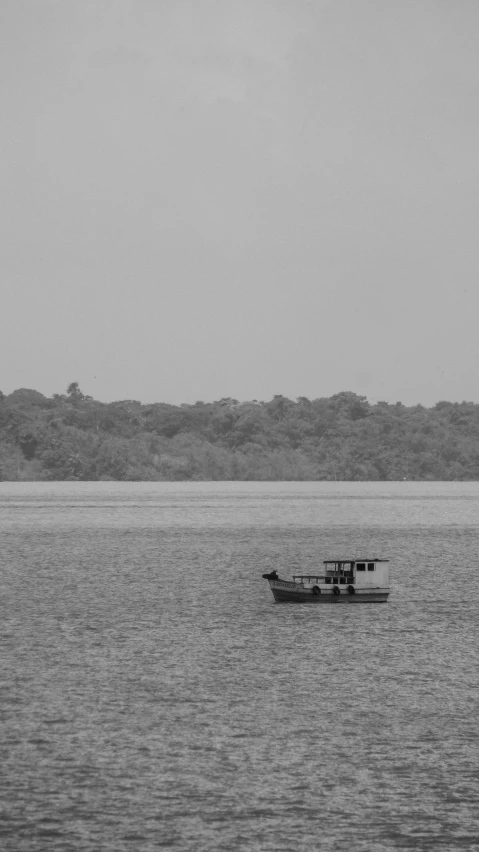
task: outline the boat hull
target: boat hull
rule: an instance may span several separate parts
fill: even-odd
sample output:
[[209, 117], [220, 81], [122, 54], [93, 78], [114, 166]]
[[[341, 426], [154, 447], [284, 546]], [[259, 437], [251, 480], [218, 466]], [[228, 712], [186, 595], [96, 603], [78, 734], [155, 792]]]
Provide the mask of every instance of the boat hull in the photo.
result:
[[357, 588], [354, 594], [350, 594], [347, 588], [339, 588], [339, 594], [334, 592], [332, 588], [322, 589], [320, 594], [314, 594], [311, 589], [306, 589], [297, 584], [279, 580], [269, 580], [270, 587], [276, 602], [306, 603], [315, 604], [348, 604], [371, 603], [386, 603], [391, 590], [382, 588]]

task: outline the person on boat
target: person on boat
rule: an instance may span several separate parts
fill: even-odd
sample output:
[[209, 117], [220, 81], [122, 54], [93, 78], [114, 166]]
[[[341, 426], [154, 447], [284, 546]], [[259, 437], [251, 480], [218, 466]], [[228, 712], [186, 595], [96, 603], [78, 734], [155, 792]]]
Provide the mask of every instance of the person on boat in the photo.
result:
[[279, 579], [279, 576], [276, 570], [275, 570], [269, 573], [266, 573], [261, 576], [265, 579], [268, 579], [275, 580]]

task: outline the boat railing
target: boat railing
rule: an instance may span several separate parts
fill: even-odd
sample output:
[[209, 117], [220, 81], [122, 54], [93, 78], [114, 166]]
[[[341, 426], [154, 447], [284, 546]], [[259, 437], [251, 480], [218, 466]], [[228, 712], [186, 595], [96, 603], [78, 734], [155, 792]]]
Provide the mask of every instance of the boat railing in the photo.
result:
[[294, 582], [301, 583], [306, 586], [311, 586], [324, 583], [330, 585], [355, 585], [355, 579], [353, 575], [332, 575], [328, 576], [320, 575], [299, 575], [295, 574], [293, 578]]

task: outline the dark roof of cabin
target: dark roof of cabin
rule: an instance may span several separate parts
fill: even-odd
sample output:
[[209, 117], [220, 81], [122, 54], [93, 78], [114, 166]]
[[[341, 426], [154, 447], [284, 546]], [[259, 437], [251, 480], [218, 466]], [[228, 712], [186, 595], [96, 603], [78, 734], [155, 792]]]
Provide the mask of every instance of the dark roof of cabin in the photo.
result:
[[341, 559], [323, 560], [323, 564], [351, 563], [352, 562], [356, 563], [361, 562], [389, 562], [389, 559], [385, 559], [373, 558], [370, 557], [368, 558]]

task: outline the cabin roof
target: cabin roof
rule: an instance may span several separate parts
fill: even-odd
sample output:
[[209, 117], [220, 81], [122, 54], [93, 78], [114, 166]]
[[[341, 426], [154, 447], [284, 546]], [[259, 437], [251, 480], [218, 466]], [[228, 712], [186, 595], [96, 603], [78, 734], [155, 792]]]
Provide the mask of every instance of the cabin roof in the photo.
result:
[[367, 558], [341, 559], [323, 560], [323, 564], [336, 564], [340, 563], [341, 564], [345, 563], [370, 562], [389, 562], [389, 559], [385, 559], [373, 558], [369, 557]]

